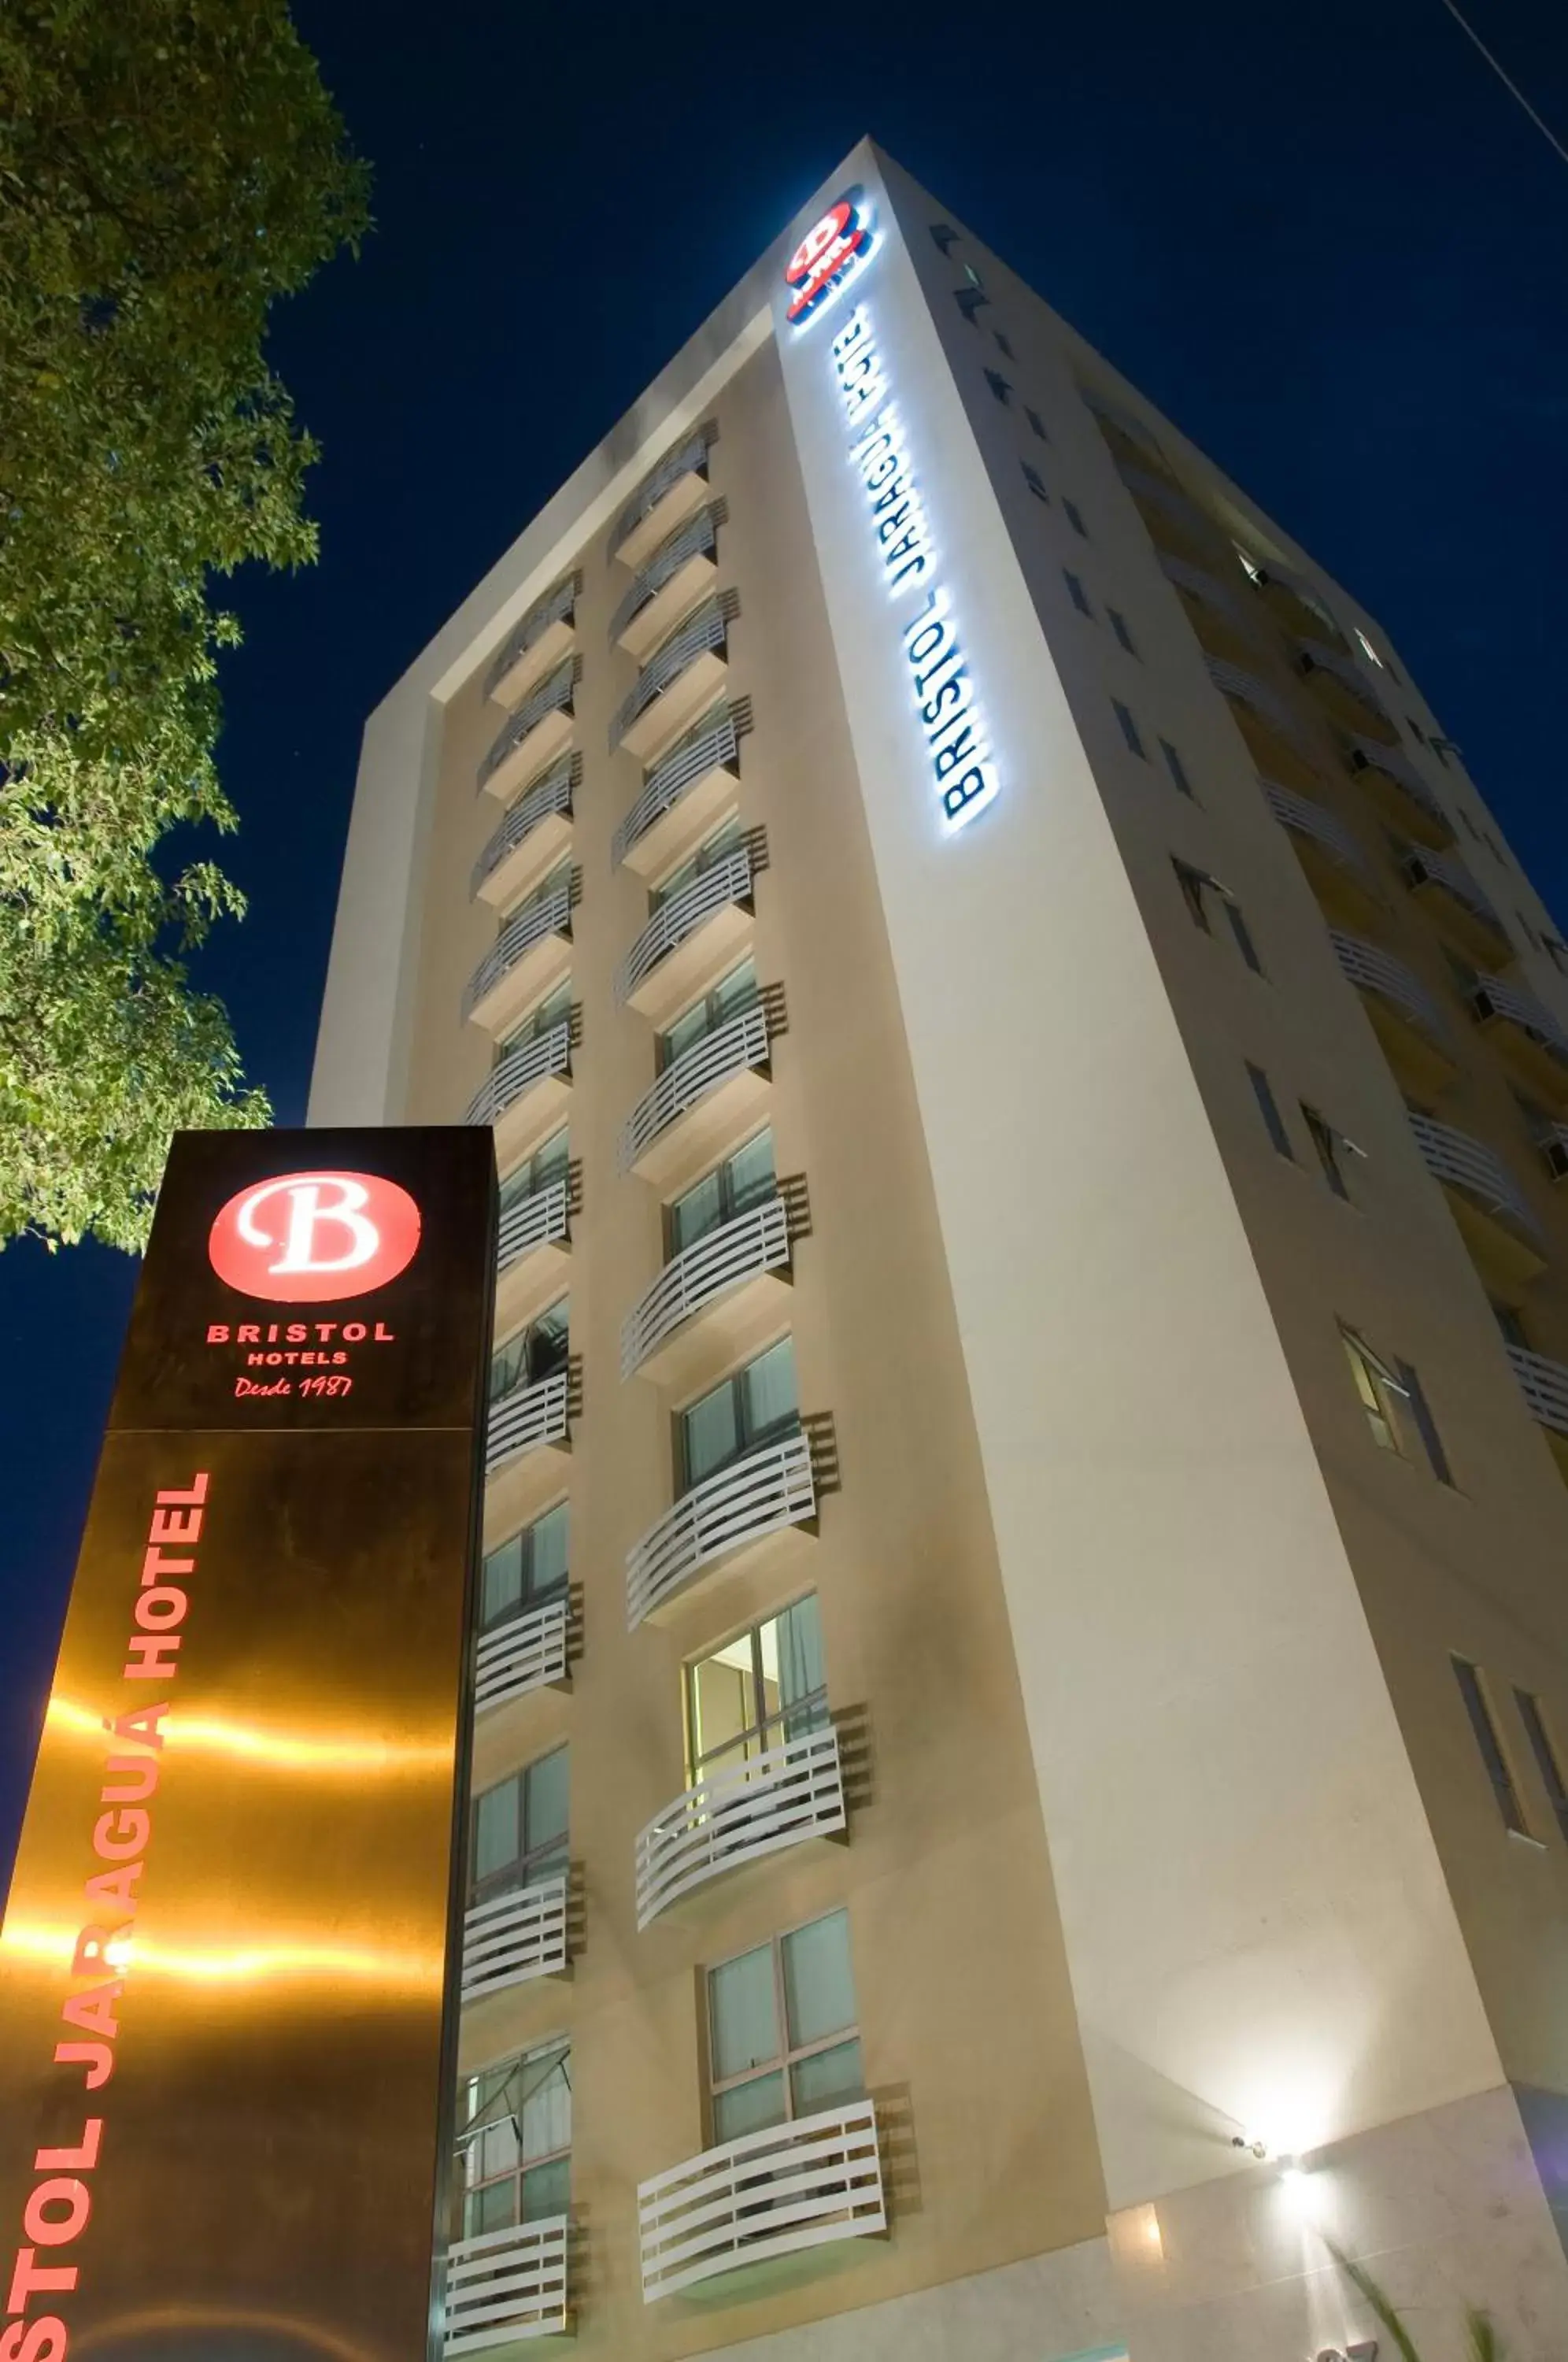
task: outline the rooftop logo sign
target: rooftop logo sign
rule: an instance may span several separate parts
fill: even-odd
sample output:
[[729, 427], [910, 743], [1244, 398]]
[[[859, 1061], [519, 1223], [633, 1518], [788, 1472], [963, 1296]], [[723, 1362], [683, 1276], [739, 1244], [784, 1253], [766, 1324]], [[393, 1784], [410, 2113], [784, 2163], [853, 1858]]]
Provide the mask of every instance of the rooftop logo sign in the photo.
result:
[[785, 266], [784, 276], [792, 292], [786, 316], [792, 325], [800, 326], [828, 301], [844, 279], [870, 252], [870, 230], [856, 204], [847, 196], [835, 204], [805, 235]]

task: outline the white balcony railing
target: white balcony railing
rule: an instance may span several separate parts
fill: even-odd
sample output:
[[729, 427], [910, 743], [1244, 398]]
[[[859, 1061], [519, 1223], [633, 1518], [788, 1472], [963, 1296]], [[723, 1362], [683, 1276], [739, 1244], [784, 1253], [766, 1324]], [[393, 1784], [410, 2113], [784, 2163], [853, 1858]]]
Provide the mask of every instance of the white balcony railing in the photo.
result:
[[544, 821], [555, 813], [571, 815], [574, 783], [572, 757], [569, 755], [551, 766], [541, 779], [508, 811], [497, 829], [491, 834], [473, 868], [469, 893], [477, 895], [481, 885]]
[[634, 580], [612, 616], [608, 637], [617, 642], [624, 629], [690, 559], [716, 548], [716, 529], [720, 520], [717, 503], [701, 510], [663, 542]]
[[536, 727], [552, 712], [571, 706], [578, 676], [577, 659], [569, 657], [525, 700], [496, 737], [480, 767], [476, 786], [481, 790]]
[[1464, 863], [1458, 858], [1423, 848], [1408, 855], [1402, 866], [1406, 876], [1413, 889], [1431, 882], [1442, 887], [1445, 892], [1473, 915], [1499, 934], [1507, 934], [1498, 912]]
[[1164, 454], [1153, 431], [1138, 415], [1096, 390], [1084, 387], [1079, 389], [1087, 405], [1097, 417], [1118, 431], [1127, 439], [1141, 447], [1153, 458], [1163, 465]]
[[646, 2303], [745, 2265], [849, 2238], [885, 2233], [887, 2219], [874, 2103], [861, 2100], [725, 2143], [641, 2184], [638, 2191], [643, 2290]]
[[752, 850], [743, 845], [700, 872], [656, 911], [616, 971], [613, 987], [617, 1005], [623, 1005], [668, 954], [703, 925], [716, 911], [730, 905], [745, 903], [751, 895], [754, 880]]
[[574, 573], [554, 587], [526, 613], [511, 632], [487, 670], [482, 688], [483, 696], [489, 698], [517, 664], [539, 642], [553, 624], [570, 616], [580, 588], [581, 576]]
[[498, 1231], [497, 1271], [502, 1273], [536, 1246], [566, 1238], [569, 1229], [569, 1203], [566, 1184], [558, 1182], [513, 1203], [501, 1216]]
[[1368, 884], [1372, 879], [1371, 866], [1357, 839], [1338, 817], [1312, 800], [1269, 779], [1260, 781], [1272, 811], [1283, 826], [1317, 843], [1342, 867]]
[[1553, 1360], [1508, 1342], [1506, 1350], [1530, 1412], [1537, 1421], [1560, 1434], [1568, 1435], [1568, 1367]]
[[639, 1931], [689, 1892], [750, 1861], [814, 1838], [840, 1835], [847, 1826], [838, 1734], [830, 1727], [766, 1749], [738, 1769], [715, 1773], [690, 1787], [640, 1832], [635, 1843], [635, 1897]]
[[565, 1598], [558, 1598], [480, 1637], [476, 1647], [475, 1711], [483, 1712], [539, 1688], [564, 1682], [569, 1669], [569, 1606]]
[[627, 1552], [627, 1628], [634, 1630], [684, 1587], [703, 1568], [771, 1534], [807, 1521], [816, 1514], [816, 1495], [808, 1438], [799, 1431], [748, 1455], [686, 1492]]
[[470, 1123], [491, 1124], [532, 1086], [548, 1076], [570, 1072], [570, 1027], [565, 1021], [545, 1034], [521, 1043], [504, 1054], [470, 1103], [465, 1120]]
[[464, 1916], [460, 1999], [466, 2004], [499, 1990], [542, 1976], [563, 1973], [568, 1964], [568, 1878], [564, 1872], [471, 1906]]
[[1385, 702], [1370, 679], [1363, 674], [1353, 657], [1316, 639], [1301, 639], [1297, 642], [1300, 668], [1309, 679], [1314, 671], [1323, 673], [1351, 693], [1368, 712], [1386, 721]]
[[568, 2217], [558, 2215], [455, 2241], [447, 2251], [445, 2357], [473, 2354], [528, 2338], [564, 2334], [568, 2327]]
[[487, 1430], [485, 1465], [487, 1476], [519, 1452], [566, 1439], [569, 1429], [569, 1385], [567, 1373], [562, 1371], [535, 1384], [519, 1385], [490, 1405]]
[[1416, 767], [1400, 747], [1356, 735], [1349, 739], [1349, 763], [1353, 771], [1375, 770], [1399, 788], [1407, 799], [1451, 834], [1450, 824], [1441, 805]]
[[729, 628], [739, 608], [734, 592], [723, 592], [709, 600], [678, 627], [652, 655], [614, 716], [610, 734], [611, 751], [614, 751], [632, 724], [705, 652], [723, 648]]
[[1248, 638], [1257, 639], [1259, 627], [1256, 620], [1250, 614], [1237, 590], [1213, 572], [1171, 552], [1160, 552], [1160, 564], [1168, 580], [1220, 616]]
[[1413, 1110], [1408, 1114], [1411, 1128], [1427, 1168], [1439, 1182], [1458, 1188], [1493, 1213], [1506, 1217], [1511, 1228], [1536, 1239], [1540, 1230], [1530, 1207], [1499, 1157], [1489, 1148], [1463, 1131]]
[[607, 552], [612, 557], [685, 473], [706, 473], [712, 435], [709, 429], [699, 430], [658, 464], [621, 514], [611, 534]]
[[790, 1242], [784, 1201], [776, 1197], [716, 1227], [672, 1259], [622, 1325], [621, 1370], [623, 1378], [631, 1376], [655, 1349], [687, 1319], [732, 1289], [757, 1275], [787, 1266], [790, 1260]]
[[1568, 1037], [1546, 1006], [1528, 991], [1491, 974], [1479, 976], [1474, 999], [1477, 1013], [1484, 1021], [1501, 1019], [1518, 1027], [1559, 1063], [1568, 1067]]
[[1449, 1034], [1439, 1010], [1420, 982], [1403, 963], [1364, 938], [1331, 929], [1331, 938], [1342, 972], [1357, 989], [1375, 993], [1436, 1043], [1446, 1046]]
[[734, 1074], [767, 1065], [769, 1047], [767, 1019], [760, 1003], [755, 1003], [703, 1038], [668, 1065], [635, 1106], [622, 1131], [618, 1146], [619, 1168], [629, 1171], [653, 1141], [682, 1115]]
[[643, 789], [613, 833], [612, 851], [613, 866], [619, 867], [631, 849], [663, 815], [679, 801], [695, 781], [720, 768], [733, 772], [738, 767], [738, 737], [749, 723], [749, 701], [742, 700], [721, 707], [701, 728], [677, 745], [649, 776]]
[[1169, 479], [1149, 473], [1136, 465], [1121, 462], [1118, 469], [1127, 488], [1140, 503], [1147, 502], [1158, 508], [1176, 526], [1211, 546], [1219, 539], [1220, 529], [1203, 509]]
[[489, 954], [477, 966], [463, 994], [463, 1015], [468, 1017], [511, 969], [539, 944], [553, 935], [570, 936], [570, 889], [564, 884], [539, 900], [527, 904], [507, 922]]
[[1292, 747], [1305, 754], [1309, 752], [1305, 734], [1295, 715], [1278, 694], [1246, 668], [1212, 656], [1206, 657], [1208, 673], [1214, 686], [1228, 699], [1245, 705]]

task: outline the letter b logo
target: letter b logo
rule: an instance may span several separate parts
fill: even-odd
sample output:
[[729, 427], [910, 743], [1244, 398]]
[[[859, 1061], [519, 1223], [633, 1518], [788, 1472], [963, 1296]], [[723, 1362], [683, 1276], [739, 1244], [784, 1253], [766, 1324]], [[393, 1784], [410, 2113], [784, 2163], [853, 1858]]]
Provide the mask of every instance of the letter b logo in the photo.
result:
[[418, 1248], [422, 1222], [416, 1202], [399, 1186], [381, 1176], [330, 1171], [290, 1174], [252, 1185], [227, 1201], [212, 1225], [208, 1256], [218, 1277], [246, 1295], [282, 1302], [320, 1302], [356, 1297], [381, 1286], [405, 1269]]

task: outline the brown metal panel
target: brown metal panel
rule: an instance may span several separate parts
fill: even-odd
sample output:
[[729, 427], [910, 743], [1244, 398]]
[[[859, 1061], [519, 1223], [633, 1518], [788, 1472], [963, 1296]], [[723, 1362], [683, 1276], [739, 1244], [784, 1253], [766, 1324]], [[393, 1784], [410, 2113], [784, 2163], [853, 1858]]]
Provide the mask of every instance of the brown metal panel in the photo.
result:
[[486, 1131], [181, 1135], [170, 1161], [95, 1485], [0, 1945], [0, 2356], [6, 2361], [423, 2362], [435, 2349], [430, 2256], [445, 2226], [469, 1646], [493, 1261], [494, 1163]]

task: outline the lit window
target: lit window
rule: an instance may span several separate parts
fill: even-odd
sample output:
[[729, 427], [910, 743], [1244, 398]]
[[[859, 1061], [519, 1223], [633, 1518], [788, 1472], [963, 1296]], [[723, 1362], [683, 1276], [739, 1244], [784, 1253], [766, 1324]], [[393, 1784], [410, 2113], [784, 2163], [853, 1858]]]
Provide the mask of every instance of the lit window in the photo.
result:
[[1342, 1323], [1340, 1331], [1359, 1396], [1375, 1438], [1383, 1449], [1407, 1458], [1412, 1456], [1407, 1439], [1413, 1434], [1433, 1474], [1444, 1485], [1452, 1486], [1453, 1478], [1436, 1422], [1415, 1367], [1401, 1360], [1391, 1366], [1377, 1355], [1359, 1333]]
[[1064, 513], [1072, 527], [1081, 537], [1088, 538], [1088, 529], [1080, 512], [1074, 502], [1064, 498], [1062, 505]]
[[798, 1430], [800, 1425], [792, 1339], [787, 1336], [680, 1414], [678, 1434], [682, 1490], [693, 1488], [755, 1451]]
[[1184, 899], [1196, 924], [1206, 933], [1213, 933], [1209, 902], [1218, 900], [1230, 931], [1246, 966], [1255, 973], [1262, 975], [1262, 964], [1240, 906], [1227, 889], [1209, 874], [1175, 857], [1173, 865]]
[[1521, 1837], [1530, 1835], [1485, 1693], [1479, 1669], [1468, 1660], [1453, 1654], [1452, 1661], [1476, 1746], [1506, 1827]]
[[865, 2090], [845, 1912], [839, 1909], [709, 1970], [707, 1981], [712, 2133], [719, 2144], [860, 2098]]
[[1265, 578], [1263, 568], [1240, 545], [1233, 545], [1239, 562], [1251, 581], [1261, 586]]
[[[1125, 704], [1114, 698], [1111, 702], [1125, 743], [1130, 752], [1146, 760], [1146, 753], [1134, 717]], [[1069, 583], [1076, 578], [1068, 576]]]
[[1361, 631], [1359, 627], [1353, 627], [1355, 639], [1368, 660], [1379, 668], [1383, 668], [1383, 660], [1366, 635]]
[[1492, 1308], [1501, 1334], [1507, 1346], [1524, 1352], [1530, 1350], [1529, 1334], [1519, 1308], [1493, 1299]]
[[1278, 1108], [1266, 1076], [1262, 1069], [1248, 1062], [1246, 1068], [1259, 1109], [1272, 1142], [1278, 1154], [1294, 1163], [1294, 1153]]
[[471, 1900], [477, 1903], [500, 1894], [525, 1890], [568, 1871], [569, 1749], [563, 1745], [480, 1794], [474, 1806]]
[[1179, 752], [1171, 742], [1162, 737], [1159, 742], [1163, 756], [1174, 785], [1185, 796], [1196, 801], [1196, 795]]
[[1028, 461], [1021, 461], [1021, 465], [1027, 485], [1033, 495], [1042, 502], [1048, 503], [1050, 496], [1045, 484], [1036, 469]]
[[1050, 437], [1043, 422], [1037, 411], [1026, 405], [1024, 414], [1032, 432], [1040, 439], [1049, 441]]
[[1568, 1791], [1565, 1787], [1560, 1760], [1551, 1740], [1538, 1697], [1516, 1686], [1514, 1696], [1554, 1816], [1562, 1834], [1568, 1837]]
[[765, 1750], [823, 1729], [829, 1721], [818, 1604], [810, 1595], [686, 1667], [686, 1717], [689, 1780], [693, 1783], [722, 1768], [738, 1768]]
[[712, 1231], [777, 1194], [772, 1131], [765, 1130], [741, 1147], [671, 1204], [668, 1216], [668, 1252], [677, 1254]]
[[1012, 386], [1000, 374], [988, 367], [985, 371], [986, 380], [995, 398], [1005, 406], [1011, 401]]
[[568, 1506], [562, 1502], [485, 1556], [481, 1578], [480, 1627], [486, 1633], [565, 1594], [568, 1582]]
[[458, 2093], [455, 2237], [471, 2237], [565, 2214], [569, 2205], [571, 2135], [570, 2045], [558, 2040], [461, 2080]]
[[1341, 1335], [1358, 1395], [1374, 1438], [1382, 1449], [1397, 1454], [1399, 1446], [1392, 1403], [1399, 1391], [1399, 1382], [1354, 1332], [1342, 1326]]
[[1301, 1112], [1325, 1179], [1331, 1191], [1342, 1198], [1349, 1199], [1349, 1191], [1340, 1163], [1342, 1138], [1316, 1109], [1302, 1102]]
[[1087, 616], [1092, 616], [1093, 611], [1081, 579], [1070, 569], [1064, 569], [1064, 577], [1072, 602], [1078, 612]]
[[1108, 606], [1107, 614], [1114, 634], [1121, 646], [1129, 653], [1136, 656], [1138, 652], [1124, 616], [1118, 611]]

